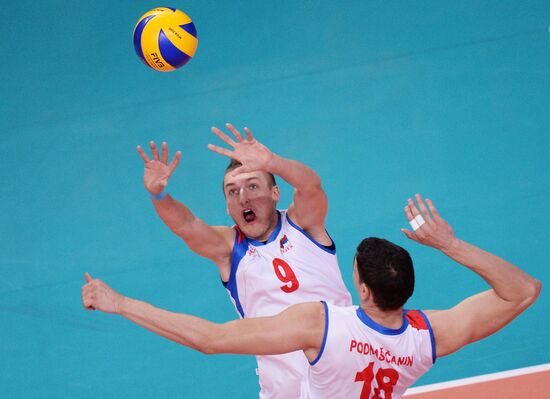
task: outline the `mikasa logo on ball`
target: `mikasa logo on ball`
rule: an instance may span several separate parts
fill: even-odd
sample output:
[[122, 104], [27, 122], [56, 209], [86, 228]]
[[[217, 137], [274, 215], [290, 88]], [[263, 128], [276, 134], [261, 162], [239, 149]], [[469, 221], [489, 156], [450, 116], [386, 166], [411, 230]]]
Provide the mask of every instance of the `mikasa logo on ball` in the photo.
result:
[[174, 35], [178, 37], [180, 39], [182, 39], [182, 36], [176, 32], [174, 28], [170, 27], [168, 30]]

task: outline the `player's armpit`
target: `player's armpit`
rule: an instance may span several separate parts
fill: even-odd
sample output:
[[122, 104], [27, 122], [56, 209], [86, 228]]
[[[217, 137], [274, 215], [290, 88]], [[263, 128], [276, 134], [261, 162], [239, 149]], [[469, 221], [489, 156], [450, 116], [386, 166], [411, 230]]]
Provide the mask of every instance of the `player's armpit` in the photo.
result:
[[317, 355], [322, 345], [325, 323], [325, 308], [321, 302], [311, 302], [294, 305], [275, 316], [244, 319], [232, 321], [219, 326], [210, 343], [207, 353], [228, 353], [266, 355], [280, 354], [300, 350], [304, 350], [308, 359], [313, 360]]

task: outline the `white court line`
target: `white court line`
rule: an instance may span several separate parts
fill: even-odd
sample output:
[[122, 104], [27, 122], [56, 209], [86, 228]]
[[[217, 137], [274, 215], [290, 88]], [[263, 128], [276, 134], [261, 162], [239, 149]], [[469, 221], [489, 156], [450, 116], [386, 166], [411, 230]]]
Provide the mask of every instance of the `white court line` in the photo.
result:
[[454, 380], [411, 388], [406, 391], [405, 395], [409, 395], [428, 392], [450, 388], [467, 385], [500, 379], [550, 370], [550, 363], [540, 365], [522, 368], [500, 372], [467, 378]]

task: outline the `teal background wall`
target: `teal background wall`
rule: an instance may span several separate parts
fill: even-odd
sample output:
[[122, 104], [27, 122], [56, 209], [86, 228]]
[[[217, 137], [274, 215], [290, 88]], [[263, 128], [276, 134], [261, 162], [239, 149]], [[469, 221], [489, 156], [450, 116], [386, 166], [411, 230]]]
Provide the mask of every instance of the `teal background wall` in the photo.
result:
[[[7, 398], [178, 397], [190, 398], [257, 397], [255, 359], [243, 356], [205, 356], [161, 339], [119, 317], [83, 311], [79, 297], [85, 270], [126, 294], [175, 311], [187, 312], [221, 322], [237, 317], [211, 263], [191, 253], [158, 219], [142, 184], [143, 164], [134, 148], [153, 139], [183, 152], [182, 162], [170, 181], [169, 191], [210, 224], [230, 224], [219, 183], [227, 160], [207, 150], [207, 143], [218, 143], [208, 128], [228, 122], [250, 127], [258, 138], [278, 154], [305, 162], [320, 174], [331, 203], [327, 226], [337, 245], [342, 272], [351, 290], [351, 260], [358, 241], [369, 234], [384, 237], [408, 248], [415, 260], [418, 284], [408, 307], [445, 308], [486, 287], [483, 281], [437, 252], [408, 241], [399, 231], [407, 225], [402, 210], [407, 198], [418, 191], [432, 198], [460, 237], [511, 260], [548, 285], [550, 165], [550, 7], [546, 1], [381, 2], [367, 1], [320, 2], [178, 1], [162, 4], [150, 1], [3, 1], [0, 115], [1, 236], [0, 247], [0, 395]], [[501, 332], [442, 360], [418, 384], [431, 383], [550, 362], [549, 294], [546, 286], [536, 304]], [[134, 53], [130, 34], [140, 15], [161, 4], [179, 8], [190, 15], [198, 29], [199, 45], [195, 58], [181, 70], [164, 74], [145, 68]], [[283, 185], [282, 208], [291, 201], [291, 189]]]

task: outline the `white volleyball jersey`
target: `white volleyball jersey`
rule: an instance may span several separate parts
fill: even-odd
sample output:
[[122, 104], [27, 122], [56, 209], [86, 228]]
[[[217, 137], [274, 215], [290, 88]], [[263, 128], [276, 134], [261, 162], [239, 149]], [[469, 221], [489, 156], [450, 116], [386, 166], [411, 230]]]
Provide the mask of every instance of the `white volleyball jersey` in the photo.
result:
[[400, 329], [389, 329], [378, 324], [366, 315], [360, 307], [338, 307], [325, 303], [326, 324], [324, 341], [318, 357], [311, 363], [301, 399], [339, 398], [354, 399], [398, 399], [418, 378], [429, 370], [435, 361], [435, 342], [429, 321], [423, 312], [416, 310], [404, 310], [403, 315], [403, 323]]
[[[236, 236], [232, 254], [230, 278], [225, 285], [238, 312], [241, 317], [249, 317], [272, 316], [297, 303], [322, 300], [341, 306], [351, 306], [351, 296], [343, 282], [335, 251], [327, 248], [316, 242], [288, 218], [286, 210], [278, 211], [279, 217], [277, 226], [266, 243], [249, 239], [236, 228]], [[309, 366], [306, 358], [302, 351], [282, 355], [268, 356], [257, 356], [260, 391], [260, 398], [298, 398]]]

